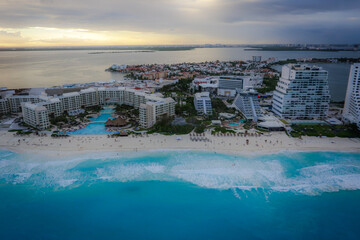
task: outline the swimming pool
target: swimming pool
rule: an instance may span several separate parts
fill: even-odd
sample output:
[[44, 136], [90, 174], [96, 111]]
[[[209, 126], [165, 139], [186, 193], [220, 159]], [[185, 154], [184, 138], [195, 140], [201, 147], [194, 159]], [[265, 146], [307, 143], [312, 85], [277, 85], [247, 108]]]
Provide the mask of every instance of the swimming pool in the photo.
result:
[[105, 123], [109, 118], [112, 119], [111, 114], [114, 110], [115, 109], [108, 108], [100, 111], [100, 115], [96, 118], [91, 118], [91, 123], [88, 124], [85, 128], [66, 133], [72, 135], [95, 135], [108, 134], [112, 134], [116, 132], [110, 132], [106, 130]]
[[229, 126], [239, 126], [240, 123], [244, 123], [245, 120], [240, 120], [236, 122], [233, 122], [229, 123]]
[[90, 120], [93, 122], [106, 122], [110, 117], [111, 119], [111, 114], [101, 114], [96, 118], [91, 118]]
[[102, 110], [101, 109], [100, 113], [112, 113], [116, 111], [112, 108], [107, 108]]
[[66, 133], [72, 135], [97, 135], [108, 134], [112, 134], [115, 132], [112, 132], [106, 131], [106, 128], [104, 123], [102, 122], [90, 122], [85, 128], [70, 132]]

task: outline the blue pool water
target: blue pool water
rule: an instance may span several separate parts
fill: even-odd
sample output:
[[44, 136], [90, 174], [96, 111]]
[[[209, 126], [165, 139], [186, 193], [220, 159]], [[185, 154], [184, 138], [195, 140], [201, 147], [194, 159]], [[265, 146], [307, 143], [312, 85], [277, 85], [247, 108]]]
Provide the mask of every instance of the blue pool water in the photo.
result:
[[116, 111], [112, 108], [106, 108], [104, 109], [103, 109], [99, 112], [102, 113], [112, 113]]
[[81, 129], [75, 131], [69, 132], [66, 134], [73, 135], [96, 135], [109, 134], [113, 134], [113, 132], [110, 132], [106, 130], [105, 123], [103, 122], [91, 122], [85, 127]]
[[61, 158], [38, 155], [29, 155], [19, 154], [8, 151], [0, 151], [0, 239], [359, 239], [360, 233], [359, 207], [360, 195], [360, 154], [348, 153], [285, 153], [269, 155], [239, 156], [203, 152], [181, 151], [144, 152], [120, 154], [112, 153], [92, 154]]
[[100, 111], [100, 115], [96, 118], [90, 118], [91, 122], [85, 127], [81, 129], [75, 131], [69, 132], [66, 134], [73, 135], [97, 135], [108, 134], [112, 134], [115, 132], [110, 132], [106, 130], [105, 123], [108, 119], [114, 119], [111, 117], [111, 113], [115, 110], [111, 108], [107, 108]]
[[239, 126], [239, 123], [244, 123], [244, 120], [240, 120], [236, 122], [232, 122], [228, 124], [231, 126]]
[[111, 114], [101, 114], [96, 118], [91, 118], [90, 120], [93, 122], [106, 122], [110, 117], [111, 119]]

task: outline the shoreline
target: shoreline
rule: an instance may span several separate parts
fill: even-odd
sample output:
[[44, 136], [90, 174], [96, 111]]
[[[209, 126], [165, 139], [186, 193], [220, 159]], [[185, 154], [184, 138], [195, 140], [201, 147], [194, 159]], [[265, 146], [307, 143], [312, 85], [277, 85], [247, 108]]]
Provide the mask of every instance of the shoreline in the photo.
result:
[[[13, 133], [5, 132], [0, 132], [0, 148], [19, 153], [37, 154], [55, 156], [66, 156], [96, 153], [117, 153], [165, 151], [200, 151], [224, 154], [241, 155], [263, 155], [284, 152], [349, 152], [360, 153], [360, 139], [336, 138], [303, 137], [303, 139], [291, 138], [284, 133], [272, 133], [266, 136], [254, 137], [213, 136], [207, 133], [203, 138], [207, 141], [192, 141], [189, 135], [178, 135], [166, 136], [158, 134], [150, 135], [147, 137], [128, 137], [110, 138], [106, 135], [71, 135], [66, 138], [53, 138], [49, 136], [17, 136]], [[176, 139], [180, 136], [181, 140]]]

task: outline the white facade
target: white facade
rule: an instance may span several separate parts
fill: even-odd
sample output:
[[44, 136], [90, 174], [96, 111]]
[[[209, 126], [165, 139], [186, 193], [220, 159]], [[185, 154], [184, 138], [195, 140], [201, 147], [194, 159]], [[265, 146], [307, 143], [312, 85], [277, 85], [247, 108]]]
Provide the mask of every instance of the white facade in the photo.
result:
[[192, 88], [196, 90], [197, 90], [201, 87], [203, 89], [209, 89], [207, 88], [213, 89], [217, 89], [219, 85], [219, 79], [216, 77], [196, 77], [192, 82]]
[[29, 103], [22, 103], [22, 111], [24, 122], [29, 125], [40, 130], [44, 130], [50, 127], [50, 124], [48, 114], [46, 107]]
[[41, 106], [47, 107], [46, 108], [47, 110], [49, 115], [54, 115], [52, 116], [57, 117], [63, 114], [63, 110], [61, 102], [58, 98], [51, 98], [44, 102], [41, 102], [36, 105]]
[[170, 117], [175, 116], [175, 101], [171, 98], [165, 98], [158, 101], [149, 101], [144, 104], [144, 103], [140, 104], [139, 108], [139, 112], [140, 126], [144, 128], [148, 128], [152, 127], [155, 123], [163, 117]]
[[245, 91], [247, 92], [240, 91], [236, 97], [234, 101], [234, 106], [243, 114], [246, 119], [255, 121], [256, 123], [258, 120], [258, 118], [262, 117], [262, 114], [258, 99], [258, 95], [256, 91]]
[[6, 99], [0, 99], [0, 115], [8, 114], [10, 112], [10, 108], [9, 103]]
[[360, 63], [356, 63], [351, 66], [348, 83], [346, 95], [344, 108], [343, 115], [344, 120], [357, 125], [360, 130]]
[[282, 74], [275, 91], [274, 91], [272, 108], [274, 113], [282, 118], [297, 119], [321, 119], [326, 117], [329, 108], [330, 96], [328, 82], [328, 72], [319, 67], [304, 65], [289, 64], [282, 67]]
[[62, 107], [63, 111], [67, 111], [80, 109], [82, 104], [80, 94], [79, 92], [73, 92], [69, 93], [66, 93], [59, 97], [60, 100], [62, 104]]
[[210, 96], [209, 92], [202, 92], [200, 93], [196, 93], [194, 97], [194, 104], [195, 108], [199, 114], [211, 115], [212, 113], [212, 108]]
[[92, 88], [87, 88], [89, 89], [82, 89], [80, 92], [81, 102], [81, 106], [87, 107], [99, 105], [98, 100], [97, 93], [96, 89]]
[[[94, 106], [108, 104], [124, 104], [132, 106], [135, 108], [140, 108], [140, 125], [147, 128], [152, 126], [163, 116], [171, 117], [175, 115], [175, 101], [171, 98], [165, 98], [160, 94], [150, 94], [132, 89], [127, 89], [123, 87], [111, 87], [109, 88], [102, 87], [98, 88], [94, 88], [84, 89], [78, 92], [66, 93], [56, 98], [49, 97], [45, 95], [31, 96], [9, 96], [4, 99], [0, 99], [0, 113], [8, 111], [18, 112], [23, 108], [21, 103], [28, 103], [23, 111], [24, 116], [24, 120], [27, 124], [40, 129], [48, 128], [47, 121], [38, 117], [44, 115], [42, 114], [45, 107], [48, 120], [49, 116], [56, 117], [62, 115], [64, 111], [68, 111], [68, 113], [78, 112], [83, 107]], [[41, 114], [33, 111], [33, 107], [37, 111], [42, 111]]]
[[8, 98], [10, 109], [10, 110], [12, 113], [21, 112], [21, 107], [23, 102], [27, 102], [36, 103], [40, 102], [39, 96], [35, 95], [13, 95], [15, 96], [11, 96]]

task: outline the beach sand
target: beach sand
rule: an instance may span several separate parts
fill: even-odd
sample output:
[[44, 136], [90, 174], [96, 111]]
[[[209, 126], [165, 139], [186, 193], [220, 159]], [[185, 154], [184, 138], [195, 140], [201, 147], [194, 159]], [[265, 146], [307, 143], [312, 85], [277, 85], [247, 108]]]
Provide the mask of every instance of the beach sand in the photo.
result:
[[43, 137], [34, 135], [28, 136], [18, 136], [13, 133], [2, 131], [0, 134], [0, 148], [22, 153], [41, 153], [62, 156], [72, 154], [94, 152], [114, 152], [137, 151], [164, 150], [201, 150], [213, 152], [237, 154], [258, 153], [262, 154], [273, 153], [283, 151], [339, 151], [360, 152], [360, 139], [305, 137], [301, 139], [288, 137], [285, 133], [281, 132], [270, 133], [259, 137], [249, 136], [245, 137], [235, 136], [214, 136], [209, 133], [202, 137], [195, 137], [203, 141], [194, 141], [190, 135], [181, 135], [181, 140], [178, 140], [179, 136], [166, 136], [158, 134], [154, 134], [146, 136], [130, 136], [126, 137], [110, 138], [106, 135], [71, 135], [66, 138], [55, 138], [48, 136]]

